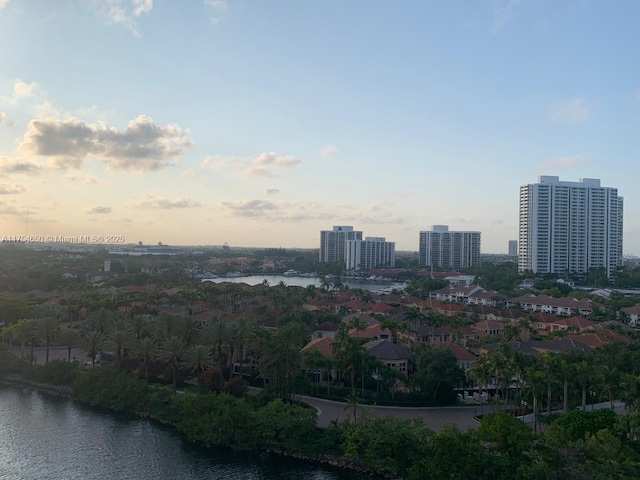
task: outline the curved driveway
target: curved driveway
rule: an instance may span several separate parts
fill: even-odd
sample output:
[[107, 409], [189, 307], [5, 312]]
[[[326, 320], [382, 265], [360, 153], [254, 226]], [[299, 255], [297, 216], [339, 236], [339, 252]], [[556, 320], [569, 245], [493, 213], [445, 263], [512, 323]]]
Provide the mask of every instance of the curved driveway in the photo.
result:
[[[480, 411], [472, 407], [409, 407], [375, 406], [367, 405], [357, 407], [357, 414], [360, 415], [365, 410], [378, 417], [392, 416], [403, 419], [422, 418], [426, 427], [437, 432], [441, 431], [444, 424], [454, 424], [462, 431], [466, 431], [479, 425], [472, 417]], [[295, 399], [302, 401], [318, 409], [318, 426], [328, 427], [333, 419], [340, 421], [353, 416], [353, 406], [338, 402], [300, 395], [296, 395]]]

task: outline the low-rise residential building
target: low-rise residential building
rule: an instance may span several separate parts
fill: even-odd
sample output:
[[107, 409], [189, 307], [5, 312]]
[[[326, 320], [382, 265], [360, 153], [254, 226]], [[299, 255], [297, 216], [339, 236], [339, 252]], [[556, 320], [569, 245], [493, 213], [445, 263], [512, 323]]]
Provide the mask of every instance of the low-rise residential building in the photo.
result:
[[550, 313], [559, 316], [572, 316], [577, 314], [583, 316], [589, 316], [593, 310], [593, 304], [591, 300], [585, 299], [568, 298], [566, 297], [558, 298], [542, 295], [527, 294], [507, 300], [507, 308], [518, 307], [527, 312], [541, 312]]
[[363, 347], [389, 367], [396, 368], [400, 371], [405, 374], [409, 372], [409, 367], [410, 355], [408, 349], [401, 345], [393, 343], [387, 340], [376, 340], [365, 343]]
[[435, 300], [459, 303], [469, 303], [469, 297], [479, 292], [484, 292], [485, 290], [481, 287], [477, 285], [451, 285], [441, 289], [435, 290], [430, 293], [430, 298]]
[[640, 303], [630, 307], [622, 308], [621, 312], [628, 317], [628, 324], [632, 326], [638, 326], [640, 323]]

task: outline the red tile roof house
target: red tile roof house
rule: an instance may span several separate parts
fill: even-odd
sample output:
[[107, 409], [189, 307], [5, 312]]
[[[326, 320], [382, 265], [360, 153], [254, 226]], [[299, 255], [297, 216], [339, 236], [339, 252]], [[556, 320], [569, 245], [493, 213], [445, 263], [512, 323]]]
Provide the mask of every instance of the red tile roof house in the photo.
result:
[[481, 287], [477, 285], [471, 285], [467, 286], [461, 285], [451, 285], [451, 286], [432, 291], [430, 294], [430, 298], [442, 301], [461, 303], [467, 303], [470, 296], [474, 294], [485, 290]]
[[640, 303], [630, 307], [622, 308], [621, 312], [628, 316], [629, 320], [628, 324], [632, 326], [638, 326], [640, 323]]
[[550, 331], [567, 330], [571, 327], [575, 328], [581, 332], [588, 330], [600, 330], [603, 328], [601, 324], [594, 322], [583, 317], [576, 316], [568, 318], [558, 318], [550, 324]]
[[465, 372], [469, 370], [477, 358], [476, 356], [461, 346], [454, 343], [449, 342], [443, 344], [443, 347], [452, 352], [456, 358], [458, 362], [459, 367], [465, 371]]
[[[562, 319], [552, 314], [543, 312], [538, 312], [531, 315], [531, 325], [534, 330], [551, 333], [554, 329], [554, 324]], [[518, 321], [513, 321], [512, 324], [518, 324]], [[555, 330], [559, 329], [556, 326]]]
[[376, 313], [388, 316], [394, 311], [394, 307], [391, 306], [384, 303], [379, 302], [369, 309], [370, 314], [371, 313]]
[[314, 349], [318, 350], [321, 354], [330, 359], [333, 355], [333, 351], [332, 346], [335, 340], [336, 339], [330, 338], [317, 338], [312, 340], [299, 351], [303, 354], [308, 351]]
[[498, 303], [502, 303], [506, 300], [505, 296], [495, 291], [490, 292], [482, 290], [474, 293], [468, 296], [467, 301], [468, 305], [481, 305], [485, 306], [496, 307]]
[[381, 340], [392, 340], [392, 334], [390, 330], [385, 328], [378, 324], [379, 325], [371, 325], [367, 327], [363, 330], [358, 331], [355, 329], [350, 329], [348, 333], [351, 337], [366, 339]]
[[400, 345], [391, 342], [387, 340], [376, 340], [365, 343], [363, 347], [385, 364], [390, 367], [399, 369], [403, 373], [407, 374], [409, 370], [410, 355], [408, 349]]
[[523, 296], [512, 298], [507, 301], [507, 308], [519, 306], [523, 311], [530, 312], [541, 312], [550, 313], [559, 316], [571, 316], [577, 314], [584, 316], [591, 315], [593, 308], [593, 304], [591, 300], [562, 297], [563, 298], [556, 298], [544, 295], [527, 294]]
[[632, 340], [610, 329], [603, 329], [593, 333], [584, 333], [573, 335], [567, 337], [590, 347], [595, 348], [614, 343], [623, 343], [630, 344], [634, 342]]
[[502, 336], [504, 328], [504, 325], [500, 322], [493, 320], [486, 319], [476, 323], [475, 328], [480, 336]]
[[426, 324], [419, 327], [416, 333], [418, 340], [425, 343], [434, 344], [440, 344], [450, 342], [453, 340], [452, 332], [447, 330], [443, 328], [436, 328]]
[[330, 322], [325, 322], [314, 329], [313, 334], [312, 333], [313, 338], [334, 338], [337, 332], [338, 328], [334, 323]]

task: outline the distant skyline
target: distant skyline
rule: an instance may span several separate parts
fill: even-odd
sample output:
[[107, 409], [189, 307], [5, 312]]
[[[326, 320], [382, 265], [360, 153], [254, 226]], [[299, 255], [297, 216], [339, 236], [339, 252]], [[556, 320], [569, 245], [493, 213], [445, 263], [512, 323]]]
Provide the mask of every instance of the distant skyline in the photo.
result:
[[536, 182], [539, 175], [557, 175], [566, 182], [595, 177], [624, 197], [624, 253], [640, 255], [640, 194], [636, 156], [640, 149], [640, 61], [632, 50], [640, 41], [636, 20], [640, 15], [640, 3], [627, 1], [611, 3], [582, 0], [482, 0], [471, 2], [445, 2], [361, 0], [320, 2], [236, 0], [0, 0], [0, 232], [0, 236], [25, 235], [28, 213], [30, 234], [69, 236], [123, 235], [127, 243], [205, 245], [319, 248], [321, 230], [348, 224], [372, 237], [384, 237], [400, 251], [418, 251], [420, 231], [447, 224], [452, 230], [481, 231], [483, 253], [506, 253], [509, 240], [517, 239], [519, 186]]

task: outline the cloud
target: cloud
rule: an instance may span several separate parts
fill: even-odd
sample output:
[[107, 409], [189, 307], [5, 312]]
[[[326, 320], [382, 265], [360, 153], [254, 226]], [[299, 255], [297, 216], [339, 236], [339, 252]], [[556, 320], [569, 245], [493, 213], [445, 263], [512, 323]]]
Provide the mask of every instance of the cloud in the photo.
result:
[[203, 167], [207, 167], [217, 171], [232, 170], [240, 170], [245, 168], [246, 163], [246, 159], [238, 157], [224, 157], [220, 155], [214, 155], [212, 156], [208, 156], [204, 158], [201, 164]]
[[91, 214], [106, 214], [111, 213], [111, 207], [105, 206], [95, 206], [87, 210], [86, 213]]
[[274, 175], [269, 167], [282, 167], [286, 168], [296, 166], [302, 162], [297, 158], [292, 156], [281, 156], [274, 152], [264, 152], [252, 160], [250, 166], [244, 169], [243, 174], [244, 176], [253, 177], [271, 177]]
[[259, 217], [264, 216], [267, 211], [277, 210], [279, 207], [274, 203], [262, 200], [254, 199], [255, 200], [238, 201], [234, 203], [230, 202], [222, 202], [222, 206], [232, 211], [236, 216], [251, 217]]
[[28, 84], [24, 82], [20, 81], [16, 81], [14, 85], [14, 98], [21, 98], [28, 97], [32, 96], [34, 91], [37, 86], [35, 82]]
[[11, 184], [0, 184], [0, 195], [9, 195], [22, 193], [26, 190], [25, 189], [23, 185], [15, 184], [9, 185]]
[[0, 0], [0, 10], [1, 10], [7, 6], [9, 4], [10, 0]]
[[96, 184], [100, 181], [95, 177], [91, 176], [88, 175], [83, 178], [83, 183], [87, 185], [91, 185]]
[[0, 202], [0, 215], [5, 215], [18, 216], [19, 214], [18, 210], [14, 207], [5, 203], [6, 202]]
[[183, 131], [179, 126], [170, 124], [165, 129], [143, 114], [128, 123], [127, 128], [121, 131], [104, 123], [88, 124], [73, 118], [65, 120], [50, 119], [32, 120], [18, 148], [21, 153], [49, 157], [57, 169], [81, 169], [84, 160], [89, 156], [93, 156], [104, 162], [110, 170], [144, 172], [156, 171], [174, 163], [174, 159], [180, 155], [184, 150], [192, 148], [193, 144], [188, 137], [189, 131]]
[[503, 29], [513, 16], [514, 10], [521, 2], [521, 0], [492, 0], [493, 18], [493, 28], [494, 32], [501, 32]]
[[581, 99], [572, 100], [563, 102], [558, 102], [551, 106], [550, 114], [553, 121], [567, 123], [580, 123], [589, 119], [590, 112], [585, 102]]
[[320, 154], [321, 157], [325, 158], [335, 154], [339, 152], [339, 148], [333, 145], [326, 145], [321, 149]]
[[2, 123], [2, 122], [6, 117], [6, 113], [0, 111], [0, 123]]
[[202, 162], [202, 166], [210, 168], [217, 171], [241, 171], [243, 177], [273, 177], [272, 168], [287, 168], [295, 166], [301, 163], [301, 160], [293, 156], [284, 156], [280, 155], [275, 152], [264, 152], [254, 158], [242, 157], [224, 157], [220, 155], [208, 156]]
[[196, 177], [196, 176], [195, 172], [191, 169], [187, 169], [180, 174], [180, 177], [187, 179], [192, 179]]
[[228, 15], [229, 5], [229, 0], [204, 0], [205, 8], [209, 11], [210, 19], [213, 24], [217, 24], [221, 21]]
[[22, 159], [0, 156], [0, 175], [12, 174], [37, 175], [41, 173], [43, 169], [35, 163], [29, 162]]
[[157, 197], [147, 194], [140, 200], [129, 205], [134, 208], [149, 209], [176, 209], [198, 207], [202, 206], [202, 203], [186, 198], [179, 198], [173, 199], [162, 197]]
[[571, 157], [563, 157], [546, 161], [538, 165], [537, 170], [542, 171], [553, 171], [558, 170], [567, 169], [588, 164], [589, 162], [587, 158], [583, 156], [573, 156]]
[[112, 23], [122, 25], [129, 29], [136, 35], [138, 35], [137, 26], [137, 21], [142, 15], [150, 13], [153, 8], [153, 4], [154, 0], [99, 0], [100, 9], [103, 15]]
[[365, 216], [358, 218], [359, 223], [368, 225], [389, 224], [400, 224], [404, 223], [404, 220], [400, 218], [392, 218], [388, 216], [374, 217]]
[[324, 211], [321, 205], [316, 202], [306, 203], [289, 203], [283, 202], [279, 203], [257, 199], [250, 200], [242, 200], [234, 202], [222, 202], [222, 206], [233, 216], [239, 217], [260, 219], [269, 222], [299, 222], [311, 220], [331, 220], [336, 218], [335, 213]]
[[268, 195], [272, 195], [276, 194], [280, 192], [280, 190], [275, 188], [268, 188], [266, 189], [265, 190], [265, 194]]

